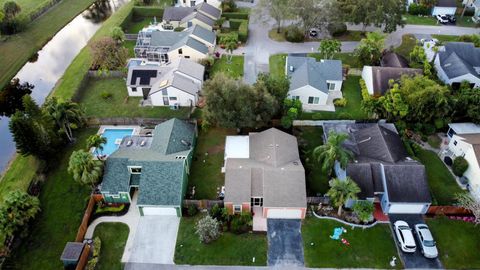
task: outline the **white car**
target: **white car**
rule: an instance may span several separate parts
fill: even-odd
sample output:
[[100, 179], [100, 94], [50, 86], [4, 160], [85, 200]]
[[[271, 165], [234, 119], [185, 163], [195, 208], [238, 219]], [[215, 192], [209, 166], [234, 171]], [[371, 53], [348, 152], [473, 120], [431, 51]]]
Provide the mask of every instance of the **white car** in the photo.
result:
[[415, 227], [415, 231], [418, 241], [420, 244], [421, 251], [423, 255], [427, 258], [436, 258], [438, 255], [438, 251], [436, 247], [436, 244], [430, 231], [427, 225], [425, 224], [416, 224]]
[[394, 229], [399, 243], [402, 251], [408, 253], [414, 253], [416, 250], [416, 246], [412, 231], [408, 224], [405, 221], [399, 220], [394, 223]]
[[449, 20], [447, 16], [445, 15], [438, 14], [437, 16], [436, 14], [436, 18], [439, 23], [444, 24], [449, 23]]

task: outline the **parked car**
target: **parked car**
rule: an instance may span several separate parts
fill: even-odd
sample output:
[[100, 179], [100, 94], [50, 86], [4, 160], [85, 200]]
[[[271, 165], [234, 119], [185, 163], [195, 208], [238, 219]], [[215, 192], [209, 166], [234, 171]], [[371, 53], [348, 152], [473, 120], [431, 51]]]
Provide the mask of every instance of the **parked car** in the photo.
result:
[[437, 16], [436, 14], [436, 18], [439, 23], [444, 24], [449, 23], [449, 20], [447, 16], [445, 15], [438, 14]]
[[418, 242], [419, 242], [422, 254], [427, 258], [434, 258], [438, 257], [438, 251], [436, 247], [436, 244], [430, 231], [427, 225], [425, 224], [416, 224], [415, 227], [415, 233], [417, 237]]
[[407, 222], [400, 220], [399, 220], [394, 223], [394, 230], [400, 246], [402, 251], [408, 253], [414, 253], [416, 250], [416, 246], [412, 231]]
[[319, 32], [318, 29], [313, 28], [311, 29], [310, 29], [309, 33], [310, 37], [315, 38], [313, 37], [317, 37]]
[[456, 18], [455, 15], [445, 15], [450, 23], [455, 23], [456, 22]]

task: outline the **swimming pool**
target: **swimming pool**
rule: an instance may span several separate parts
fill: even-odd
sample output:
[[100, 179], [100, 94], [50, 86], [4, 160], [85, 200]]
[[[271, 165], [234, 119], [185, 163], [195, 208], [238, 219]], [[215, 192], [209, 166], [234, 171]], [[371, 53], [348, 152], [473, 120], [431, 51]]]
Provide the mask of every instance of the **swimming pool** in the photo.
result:
[[101, 136], [106, 138], [107, 139], [107, 143], [103, 145], [104, 150], [100, 151], [101, 156], [102, 155], [106, 155], [108, 156], [118, 149], [119, 145], [124, 137], [129, 136], [133, 134], [134, 130], [133, 128], [129, 129], [112, 129], [106, 128], [101, 135]]

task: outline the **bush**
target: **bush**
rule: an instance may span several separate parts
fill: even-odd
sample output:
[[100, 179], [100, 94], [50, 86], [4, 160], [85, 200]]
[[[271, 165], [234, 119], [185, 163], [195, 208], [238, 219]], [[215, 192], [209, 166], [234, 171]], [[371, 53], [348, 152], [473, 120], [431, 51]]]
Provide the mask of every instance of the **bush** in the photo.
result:
[[293, 25], [289, 25], [285, 30], [285, 37], [287, 41], [292, 42], [303, 42], [304, 40], [304, 32], [298, 27]]
[[210, 213], [209, 213], [211, 217], [219, 221], [222, 221], [223, 217], [222, 218], [223, 213], [222, 208], [221, 208], [216, 204], [210, 209]]
[[248, 20], [244, 20], [240, 25], [238, 31], [238, 40], [244, 43], [247, 41], [248, 37]]
[[372, 216], [374, 208], [372, 202], [368, 201], [358, 201], [354, 204], [353, 209], [354, 212], [362, 222], [366, 223], [372, 220]]
[[281, 124], [283, 128], [287, 129], [291, 128], [291, 127], [293, 123], [293, 119], [291, 117], [287, 116], [283, 116], [281, 119]]
[[221, 235], [219, 223], [217, 220], [208, 215], [206, 215], [206, 216], [199, 220], [196, 225], [195, 227], [196, 231], [195, 231], [197, 235], [198, 235], [201, 242], [206, 244], [211, 242], [217, 239]]
[[222, 1], [221, 6], [222, 12], [231, 12], [236, 11], [237, 7], [237, 6], [234, 0], [224, 0], [226, 1]]
[[235, 215], [232, 220], [231, 225], [231, 230], [233, 233], [240, 234], [250, 231], [252, 225], [253, 219], [251, 213], [247, 212], [249, 213], [243, 213], [239, 215]]
[[231, 30], [233, 30], [237, 31], [239, 28], [242, 22], [246, 20], [238, 19], [229, 19], [230, 27]]
[[1, 27], [1, 33], [4, 34], [9, 35], [18, 33], [23, 31], [26, 27], [29, 22], [29, 18], [25, 15], [24, 14], [20, 14], [20, 15], [8, 20], [6, 19], [3, 20], [0, 25]]
[[197, 208], [194, 204], [190, 204], [188, 207], [187, 212], [188, 215], [192, 217], [196, 215], [198, 213], [198, 209]]
[[421, 4], [417, 4], [413, 3], [414, 4], [410, 4], [408, 8], [408, 13], [412, 15], [430, 15], [431, 13], [430, 8], [426, 6]]
[[175, 29], [174, 27], [174, 32], [181, 32], [186, 28], [184, 27], [176, 27]]
[[249, 15], [248, 13], [232, 12], [224, 12], [223, 14], [222, 12], [222, 17], [224, 17], [228, 19], [240, 19], [247, 20], [249, 19]]
[[287, 116], [291, 118], [292, 119], [296, 119], [298, 116], [298, 109], [293, 107], [289, 108], [287, 112]]
[[95, 269], [98, 262], [101, 248], [101, 240], [99, 237], [95, 237], [93, 241], [93, 247], [92, 254], [92, 258], [88, 261], [86, 269], [89, 270], [93, 270]]
[[87, 264], [86, 269], [89, 270], [95, 270], [96, 266], [98, 262], [98, 257], [94, 257], [90, 259]]
[[225, 40], [225, 38], [229, 38], [229, 37], [233, 38], [237, 40], [239, 40], [239, 37], [238, 32], [232, 32], [228, 33], [221, 33], [217, 34], [217, 44], [222, 45], [221, 42], [221, 40]]
[[107, 100], [111, 98], [112, 98], [113, 95], [111, 95], [113, 94], [106, 91], [103, 91], [100, 95], [102, 99]]
[[323, 118], [322, 114], [318, 112], [314, 113], [313, 113], [311, 117], [313, 121], [314, 120], [319, 120]]
[[465, 158], [461, 157], [456, 157], [453, 162], [452, 169], [453, 173], [457, 176], [459, 177], [463, 176], [463, 175], [468, 168], [469, 166], [468, 162]]
[[340, 107], [345, 107], [347, 104], [347, 100], [346, 98], [342, 98], [340, 99], [335, 99], [334, 101], [334, 105]]
[[330, 34], [331, 35], [335, 37], [336, 36], [340, 36], [346, 33], [347, 31], [347, 26], [345, 23], [339, 22], [335, 22], [337, 23], [332, 23], [328, 24], [327, 29]]
[[211, 68], [209, 67], [213, 66], [214, 62], [215, 61], [213, 57], [209, 56], [206, 56], [208, 57], [199, 60], [198, 63], [204, 66], [205, 66], [206, 69]]

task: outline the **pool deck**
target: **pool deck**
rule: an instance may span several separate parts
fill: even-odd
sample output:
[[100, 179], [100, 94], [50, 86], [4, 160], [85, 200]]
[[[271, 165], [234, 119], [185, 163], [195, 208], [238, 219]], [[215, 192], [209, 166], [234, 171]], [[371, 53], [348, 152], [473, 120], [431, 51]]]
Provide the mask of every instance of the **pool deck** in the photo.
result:
[[[119, 129], [117, 130], [126, 129], [133, 129], [133, 131], [131, 135], [139, 135], [142, 128], [140, 126], [136, 125], [101, 125], [97, 133], [97, 135], [102, 135], [105, 131], [106, 130]], [[93, 155], [95, 160], [99, 159], [97, 157], [94, 153], [95, 149], [94, 147], [93, 147], [89, 149], [89, 152]]]

